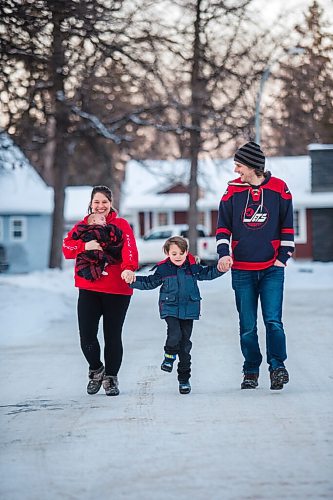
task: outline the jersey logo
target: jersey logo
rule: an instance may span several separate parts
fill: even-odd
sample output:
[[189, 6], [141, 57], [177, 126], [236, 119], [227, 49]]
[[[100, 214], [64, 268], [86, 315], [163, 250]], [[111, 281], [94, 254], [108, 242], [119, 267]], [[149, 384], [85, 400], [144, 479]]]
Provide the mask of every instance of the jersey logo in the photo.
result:
[[242, 215], [242, 221], [244, 225], [250, 229], [259, 229], [263, 227], [267, 223], [269, 216], [267, 209], [263, 206], [259, 205], [248, 205], [246, 209]]

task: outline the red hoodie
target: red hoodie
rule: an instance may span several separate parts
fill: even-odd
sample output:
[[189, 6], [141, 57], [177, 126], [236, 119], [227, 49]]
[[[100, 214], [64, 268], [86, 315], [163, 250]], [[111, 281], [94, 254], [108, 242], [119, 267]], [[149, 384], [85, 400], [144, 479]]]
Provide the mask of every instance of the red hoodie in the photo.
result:
[[[113, 294], [132, 295], [133, 291], [127, 283], [121, 277], [122, 270], [130, 270], [135, 271], [138, 267], [138, 253], [133, 232], [127, 221], [123, 218], [119, 218], [115, 212], [112, 212], [107, 216], [106, 223], [115, 225], [123, 232], [122, 263], [109, 265], [106, 268], [107, 275], [103, 275], [98, 279], [94, 281], [90, 281], [78, 276], [76, 266], [75, 269], [75, 286], [82, 289]], [[75, 259], [80, 253], [85, 251], [85, 242], [73, 239], [72, 234], [77, 231], [78, 224], [87, 224], [88, 215], [84, 219], [76, 224], [67, 235], [63, 242], [63, 254], [66, 259]]]

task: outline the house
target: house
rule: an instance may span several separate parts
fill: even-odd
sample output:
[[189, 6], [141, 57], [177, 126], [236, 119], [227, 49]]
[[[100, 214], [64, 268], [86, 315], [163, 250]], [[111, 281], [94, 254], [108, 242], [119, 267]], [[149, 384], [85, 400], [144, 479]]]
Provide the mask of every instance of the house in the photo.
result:
[[333, 193], [333, 145], [325, 145], [313, 144], [309, 146], [309, 152], [311, 159], [311, 192], [303, 202], [307, 214], [308, 228], [308, 238], [312, 244], [312, 258], [317, 261], [333, 261], [333, 205], [332, 201]]
[[[53, 188], [48, 187], [21, 151], [7, 134], [2, 132], [0, 137], [0, 258], [6, 260], [6, 266], [0, 266], [0, 271], [6, 271], [8, 262], [8, 273], [24, 273], [48, 268], [52, 226], [52, 217], [54, 204], [53, 195]], [[65, 223], [64, 233], [68, 231], [72, 226], [86, 214], [91, 194], [91, 186], [72, 186], [66, 188], [65, 211], [64, 209]]]
[[47, 268], [50, 245], [51, 229], [51, 219], [53, 207], [53, 190], [47, 186], [29, 162], [22, 152], [5, 133], [0, 133], [0, 243], [5, 249], [9, 266], [8, 273], [18, 273]]
[[[289, 157], [267, 157], [266, 168], [275, 176], [285, 180], [293, 195], [296, 249], [295, 257], [326, 261], [333, 261], [333, 145], [317, 145], [309, 145], [309, 155]], [[188, 160], [164, 161], [150, 161], [140, 162], [132, 160], [127, 163], [125, 181], [122, 187], [120, 213], [132, 224], [136, 237], [140, 237], [151, 228], [161, 225], [186, 223], [189, 201], [187, 186], [189, 181], [190, 165]], [[200, 160], [198, 170], [199, 198], [197, 205], [199, 214], [199, 223], [205, 225], [214, 236], [217, 221], [218, 205], [228, 181], [236, 177], [233, 159], [224, 160]]]

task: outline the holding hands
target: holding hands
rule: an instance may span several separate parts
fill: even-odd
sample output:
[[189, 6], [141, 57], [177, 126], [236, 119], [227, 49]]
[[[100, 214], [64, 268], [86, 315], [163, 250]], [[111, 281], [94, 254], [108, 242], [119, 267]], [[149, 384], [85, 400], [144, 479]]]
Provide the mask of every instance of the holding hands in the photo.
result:
[[136, 277], [134, 272], [130, 270], [125, 270], [121, 273], [121, 277], [127, 284], [131, 284], [136, 281]]
[[218, 261], [217, 267], [220, 272], [225, 272], [229, 271], [233, 264], [233, 259], [229, 256], [222, 256]]

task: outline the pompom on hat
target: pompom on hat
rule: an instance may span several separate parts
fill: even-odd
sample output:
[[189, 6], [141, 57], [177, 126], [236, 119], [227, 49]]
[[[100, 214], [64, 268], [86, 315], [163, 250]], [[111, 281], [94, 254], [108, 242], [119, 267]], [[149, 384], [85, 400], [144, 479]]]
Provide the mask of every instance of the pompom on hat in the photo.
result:
[[236, 152], [234, 157], [234, 161], [242, 164], [248, 167], [260, 170], [260, 171], [264, 172], [265, 168], [265, 157], [260, 147], [256, 142], [250, 141], [239, 148]]

